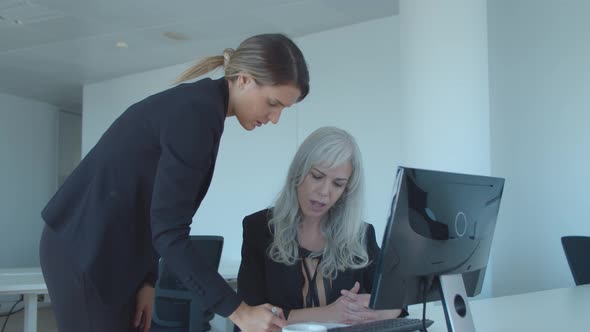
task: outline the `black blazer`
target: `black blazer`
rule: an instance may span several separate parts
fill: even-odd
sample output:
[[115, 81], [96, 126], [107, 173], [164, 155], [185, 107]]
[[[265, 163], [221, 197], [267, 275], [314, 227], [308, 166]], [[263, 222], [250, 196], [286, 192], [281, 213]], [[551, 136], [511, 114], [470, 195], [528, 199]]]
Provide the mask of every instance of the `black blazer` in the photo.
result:
[[[268, 226], [271, 210], [263, 210], [246, 217], [243, 221], [243, 232], [242, 259], [238, 276], [238, 293], [248, 305], [257, 305], [268, 303], [281, 307], [287, 315], [290, 310], [303, 308], [303, 299], [302, 290], [304, 283], [302, 265], [298, 263], [291, 266], [275, 262], [267, 255], [267, 251], [272, 241], [272, 234]], [[351, 289], [357, 280], [360, 285], [359, 293], [371, 293], [377, 258], [379, 253], [379, 248], [376, 241], [374, 227], [370, 224], [366, 224], [366, 242], [370, 263], [366, 268], [339, 272], [336, 279], [332, 283], [331, 291], [326, 300], [329, 305], [341, 296], [340, 291], [344, 289]]]
[[237, 308], [241, 300], [216, 271], [199, 266], [199, 253], [190, 245], [189, 234], [192, 218], [207, 192], [213, 173], [228, 106], [229, 92], [227, 81], [223, 78], [217, 80], [205, 79], [192, 83], [182, 84], [151, 96], [131, 106], [111, 125], [91, 151], [84, 158], [43, 210], [42, 215], [47, 224], [71, 249], [71, 260], [75, 267], [89, 278], [102, 300], [108, 304], [120, 304], [128, 301], [143, 280], [155, 281], [158, 255], [164, 258], [170, 267], [184, 282], [186, 286], [201, 296], [204, 305], [220, 315], [227, 316]]

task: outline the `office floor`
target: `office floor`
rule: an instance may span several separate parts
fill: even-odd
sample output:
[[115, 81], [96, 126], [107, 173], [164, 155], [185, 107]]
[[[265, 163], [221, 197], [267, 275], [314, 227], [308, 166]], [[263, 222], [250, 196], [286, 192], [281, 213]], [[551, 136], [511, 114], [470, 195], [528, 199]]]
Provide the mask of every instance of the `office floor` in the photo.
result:
[[[37, 332], [58, 332], [55, 320], [53, 316], [53, 313], [50, 307], [45, 308], [40, 308], [38, 311], [38, 327]], [[11, 316], [7, 323], [6, 328], [4, 332], [22, 332], [24, 328], [23, 323], [24, 322], [23, 311]], [[0, 329], [4, 323], [5, 317], [0, 318]]]
[[[38, 326], [37, 332], [58, 332], [58, 331], [51, 307], [45, 307], [38, 310]], [[23, 311], [11, 316], [6, 326], [5, 332], [22, 332], [24, 328], [23, 323], [24, 322]], [[214, 320], [211, 323], [212, 327], [212, 331], [221, 332], [233, 331], [233, 326], [230, 321], [219, 316], [215, 316]], [[5, 317], [0, 317], [0, 330], [4, 323]]]

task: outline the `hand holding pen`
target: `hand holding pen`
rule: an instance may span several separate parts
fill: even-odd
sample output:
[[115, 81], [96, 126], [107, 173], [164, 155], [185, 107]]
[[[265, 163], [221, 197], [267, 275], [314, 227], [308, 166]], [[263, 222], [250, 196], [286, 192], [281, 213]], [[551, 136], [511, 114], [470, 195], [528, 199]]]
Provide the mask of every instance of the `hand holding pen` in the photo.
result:
[[274, 311], [272, 304], [264, 304], [256, 306], [249, 306], [243, 301], [238, 308], [230, 315], [228, 317], [234, 324], [238, 326], [241, 331], [248, 331], [255, 332], [259, 331], [280, 332], [281, 330], [287, 323], [285, 319], [281, 308], [275, 307]]

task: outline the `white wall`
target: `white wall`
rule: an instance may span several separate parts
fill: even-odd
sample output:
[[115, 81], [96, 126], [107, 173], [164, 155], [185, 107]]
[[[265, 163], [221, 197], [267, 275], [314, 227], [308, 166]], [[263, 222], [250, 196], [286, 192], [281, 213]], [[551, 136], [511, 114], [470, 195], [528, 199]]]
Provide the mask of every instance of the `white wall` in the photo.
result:
[[588, 191], [590, 187], [590, 132], [587, 127], [590, 122], [590, 45], [588, 41], [590, 2], [582, 0], [574, 1], [496, 0], [488, 2], [492, 152], [492, 170], [495, 175], [505, 176], [507, 180], [494, 247], [494, 292], [499, 295], [570, 286], [573, 282], [560, 242], [560, 236], [576, 234], [590, 236], [590, 218], [586, 212], [590, 202]]
[[311, 92], [309, 97], [297, 107], [297, 135], [299, 144], [314, 130], [322, 126], [336, 126], [348, 131], [356, 138], [363, 156], [366, 185], [366, 220], [375, 226], [379, 243], [381, 240], [391, 199], [396, 169], [400, 162], [400, 146], [399, 71], [399, 23], [397, 17], [390, 17], [303, 37], [297, 40], [309, 64], [311, 79]]
[[[400, 0], [400, 82], [402, 118], [402, 156], [404, 165], [414, 167], [472, 174], [489, 175], [491, 170], [490, 151], [490, 139], [487, 30], [487, 0], [462, 0], [428, 1]], [[480, 297], [489, 297], [493, 295], [491, 279], [492, 264], [488, 264]]]
[[486, 0], [462, 0], [428, 1], [401, 0], [400, 5], [400, 43], [401, 93], [403, 154], [404, 165], [448, 171], [490, 175], [490, 164], [488, 77]]
[[[209, 192], [194, 219], [192, 234], [219, 234], [225, 237], [223, 261], [239, 264], [241, 243], [241, 221], [244, 216], [270, 205], [283, 184], [287, 169], [299, 143], [312, 131], [323, 125], [334, 125], [350, 131], [357, 138], [364, 156], [367, 179], [367, 219], [375, 224], [380, 238], [383, 230], [387, 205], [391, 195], [392, 185], [399, 152], [399, 124], [396, 120], [397, 84], [396, 75], [398, 71], [396, 57], [398, 50], [396, 17], [391, 17], [303, 37], [297, 40], [309, 64], [311, 79], [311, 93], [302, 103], [284, 112], [279, 124], [256, 129], [253, 133], [245, 132], [233, 118], [226, 121], [226, 127], [222, 140], [215, 173]], [[87, 153], [104, 131], [121, 112], [133, 103], [149, 95], [166, 88], [185, 67], [179, 65], [84, 86], [83, 154]]]
[[[573, 285], [558, 237], [567, 234], [590, 234], [590, 227], [582, 208], [589, 204], [585, 189], [590, 187], [588, 150], [590, 135], [585, 129], [590, 119], [588, 113], [590, 82], [590, 50], [585, 33], [590, 27], [583, 14], [588, 12], [590, 4], [584, 1], [567, 1], [568, 6], [551, 2], [494, 0], [488, 2], [490, 133], [484, 127], [473, 134], [478, 141], [490, 141], [490, 151], [480, 151], [482, 156], [490, 155], [492, 174], [508, 178], [492, 251], [493, 267], [493, 296]], [[282, 184], [287, 166], [298, 144], [315, 128], [328, 124], [348, 129], [358, 138], [364, 156], [367, 179], [367, 220], [374, 223], [381, 238], [395, 167], [401, 162], [402, 144], [411, 144], [401, 132], [407, 125], [399, 108], [400, 90], [400, 24], [398, 16], [302, 37], [297, 40], [309, 62], [311, 75], [311, 94], [305, 101], [286, 112], [279, 125], [248, 133], [239, 128], [234, 119], [228, 120], [211, 189], [195, 219], [193, 233], [221, 234], [226, 237], [224, 261], [238, 261], [241, 241], [240, 222], [243, 216], [269, 205]], [[117, 115], [133, 102], [165, 88], [185, 66], [180, 65], [86, 86], [84, 91], [83, 152], [87, 152]], [[454, 126], [462, 129], [469, 123], [458, 119]], [[469, 164], [470, 153], [463, 162]], [[434, 168], [446, 165], [428, 165]]]
[[74, 113], [63, 111], [59, 111], [58, 138], [58, 186], [62, 184], [69, 174], [73, 171], [80, 161], [81, 155], [81, 146], [82, 118], [81, 114]]
[[57, 181], [57, 134], [58, 110], [50, 105], [5, 94], [0, 94], [0, 230], [0, 268], [39, 266], [38, 244], [43, 224], [40, 212], [55, 190]]

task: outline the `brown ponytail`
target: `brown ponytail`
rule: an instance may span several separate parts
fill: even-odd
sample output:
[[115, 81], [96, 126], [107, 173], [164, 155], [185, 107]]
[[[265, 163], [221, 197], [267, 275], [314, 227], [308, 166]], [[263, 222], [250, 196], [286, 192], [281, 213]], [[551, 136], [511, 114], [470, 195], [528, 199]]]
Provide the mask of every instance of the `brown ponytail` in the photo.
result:
[[301, 51], [291, 39], [281, 34], [264, 34], [251, 37], [242, 42], [237, 49], [225, 49], [222, 55], [207, 57], [199, 61], [180, 75], [176, 80], [177, 83], [193, 79], [206, 74], [219, 67], [223, 67], [226, 80], [232, 80], [242, 73], [246, 73], [252, 76], [258, 84], [270, 86], [291, 84], [298, 88], [301, 93], [299, 100], [303, 100], [309, 91], [309, 77], [307, 65]]
[[224, 56], [211, 56], [202, 59], [192, 66], [183, 72], [175, 81], [175, 83], [179, 83], [193, 79], [199, 77], [208, 73], [214, 70], [219, 67], [224, 65]]

